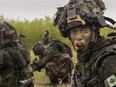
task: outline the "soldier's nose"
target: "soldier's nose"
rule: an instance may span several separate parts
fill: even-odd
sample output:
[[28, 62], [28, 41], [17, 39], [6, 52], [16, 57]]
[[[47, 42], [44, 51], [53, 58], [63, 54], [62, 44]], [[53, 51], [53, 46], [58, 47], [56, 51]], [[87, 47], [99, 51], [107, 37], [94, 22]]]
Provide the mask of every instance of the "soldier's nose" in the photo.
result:
[[77, 41], [81, 41], [82, 39], [82, 37], [81, 36], [77, 36], [76, 39]]
[[76, 38], [77, 41], [81, 41], [83, 39], [81, 38]]

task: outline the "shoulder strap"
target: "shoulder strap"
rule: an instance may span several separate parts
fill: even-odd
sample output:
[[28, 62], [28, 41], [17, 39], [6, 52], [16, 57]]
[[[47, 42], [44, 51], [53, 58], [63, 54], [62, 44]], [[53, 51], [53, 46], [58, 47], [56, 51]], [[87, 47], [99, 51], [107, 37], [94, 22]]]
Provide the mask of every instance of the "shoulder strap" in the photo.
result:
[[[106, 58], [108, 58], [106, 56], [113, 54], [114, 55], [115, 54], [116, 56], [116, 44], [112, 45], [111, 45], [103, 49], [102, 50], [100, 53], [99, 52], [95, 59], [92, 63], [92, 68], [93, 66], [92, 71], [93, 72], [97, 74], [99, 77], [98, 68], [100, 63]], [[96, 72], [97, 72], [98, 73], [96, 73]]]
[[0, 67], [1, 69], [1, 65], [3, 64], [3, 57], [5, 49], [0, 49]]
[[[108, 46], [104, 48], [102, 48], [102, 50], [96, 55], [94, 59], [89, 62], [90, 64], [87, 65], [90, 67], [91, 67], [91, 71], [92, 77], [90, 81], [88, 82], [88, 86], [86, 87], [90, 87], [90, 84], [91, 86], [92, 84], [95, 85], [92, 83], [94, 83], [99, 85], [103, 85], [103, 81], [102, 83], [100, 76], [99, 75], [98, 69], [100, 64], [103, 60], [107, 58], [106, 56], [110, 55], [111, 54], [115, 55], [114, 54], [116, 55], [116, 44], [114, 44], [109, 46]], [[97, 82], [98, 80], [99, 84], [95, 82]], [[98, 86], [100, 87], [102, 86]], [[92, 86], [91, 87], [94, 87]]]
[[116, 44], [112, 45], [111, 47], [111, 45], [107, 47], [104, 49], [103, 50], [101, 53], [96, 56], [97, 57], [96, 60], [95, 64], [96, 70], [97, 70], [99, 63], [107, 57], [104, 57], [110, 54], [116, 54]]

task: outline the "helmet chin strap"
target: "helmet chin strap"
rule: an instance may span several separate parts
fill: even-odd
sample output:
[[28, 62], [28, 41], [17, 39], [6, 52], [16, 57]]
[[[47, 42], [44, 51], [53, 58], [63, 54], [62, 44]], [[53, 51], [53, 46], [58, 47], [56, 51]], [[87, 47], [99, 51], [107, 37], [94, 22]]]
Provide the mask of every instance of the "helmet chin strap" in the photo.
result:
[[92, 33], [91, 38], [88, 44], [88, 48], [91, 49], [94, 47], [97, 41], [97, 33], [96, 35], [95, 31], [92, 30]]

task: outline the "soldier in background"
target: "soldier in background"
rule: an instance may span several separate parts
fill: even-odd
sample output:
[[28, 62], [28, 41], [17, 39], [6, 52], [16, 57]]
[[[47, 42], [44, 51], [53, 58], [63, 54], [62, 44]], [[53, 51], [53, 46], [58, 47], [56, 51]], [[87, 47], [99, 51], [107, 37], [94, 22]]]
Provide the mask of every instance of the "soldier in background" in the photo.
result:
[[20, 36], [22, 35], [17, 34], [16, 30], [8, 23], [4, 21], [0, 21], [0, 78], [1, 76], [0, 81], [0, 87], [34, 87], [33, 81], [34, 79], [32, 71], [31, 71], [29, 66], [30, 60], [30, 54], [28, 50], [22, 45], [20, 41]]
[[42, 68], [45, 68], [46, 72], [46, 75], [49, 77], [50, 81], [50, 85], [56, 86], [57, 85], [58, 85], [61, 80], [63, 84], [64, 83], [69, 83], [69, 75], [71, 72], [73, 68], [72, 56], [72, 52], [70, 48], [65, 44], [58, 40], [52, 40], [49, 44], [45, 45], [41, 42], [38, 43], [34, 45], [33, 50], [34, 54], [39, 56], [40, 59], [39, 60], [36, 58], [34, 59], [32, 64], [31, 64], [33, 71], [41, 71]]
[[45, 30], [43, 40], [43, 44], [46, 45], [50, 43], [51, 39], [51, 37], [49, 35], [49, 31], [47, 30]]
[[[73, 77], [74, 82], [73, 87], [116, 87], [116, 38], [112, 38], [110, 39], [106, 37], [100, 35], [100, 29], [105, 27], [109, 27], [113, 29], [115, 28], [105, 22], [108, 21], [113, 24], [115, 24], [116, 22], [110, 18], [102, 16], [105, 9], [105, 7], [104, 3], [100, 0], [70, 0], [70, 2], [68, 4], [63, 7], [58, 8], [58, 12], [56, 13], [56, 17], [53, 24], [58, 25], [58, 26], [61, 33], [63, 37], [68, 37], [69, 39], [72, 43], [74, 47], [74, 48], [78, 54], [77, 57], [78, 62], [76, 65], [74, 75], [74, 79]], [[114, 35], [114, 33], [110, 33], [109, 36]], [[115, 34], [116, 36], [116, 31]]]

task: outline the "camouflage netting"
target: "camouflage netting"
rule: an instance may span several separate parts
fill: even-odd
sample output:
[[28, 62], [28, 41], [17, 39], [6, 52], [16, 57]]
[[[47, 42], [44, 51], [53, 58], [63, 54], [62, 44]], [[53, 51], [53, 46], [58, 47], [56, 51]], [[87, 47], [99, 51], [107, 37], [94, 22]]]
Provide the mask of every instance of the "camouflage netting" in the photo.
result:
[[111, 22], [113, 24], [116, 22], [111, 19], [107, 17], [102, 16], [104, 15], [105, 8], [106, 9], [105, 5], [102, 0], [70, 0], [68, 4], [63, 7], [59, 7], [57, 12], [56, 13], [56, 17], [54, 21], [54, 25], [58, 25], [58, 29], [59, 28], [62, 35], [62, 36], [66, 37], [68, 36], [67, 31], [68, 30], [73, 27], [76, 27], [82, 25], [91, 24], [89, 25], [93, 24], [99, 28], [106, 27], [107, 25], [105, 20], [107, 20]]

